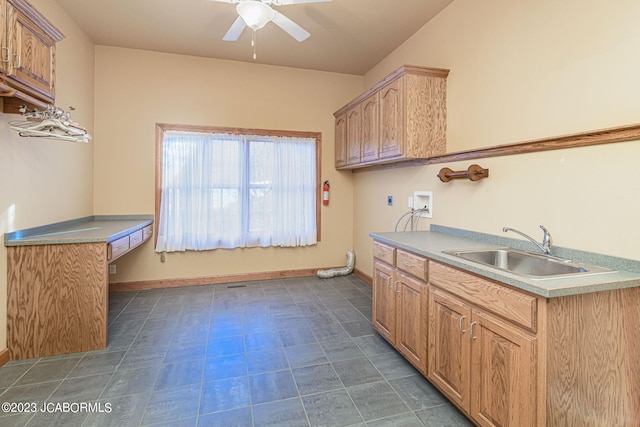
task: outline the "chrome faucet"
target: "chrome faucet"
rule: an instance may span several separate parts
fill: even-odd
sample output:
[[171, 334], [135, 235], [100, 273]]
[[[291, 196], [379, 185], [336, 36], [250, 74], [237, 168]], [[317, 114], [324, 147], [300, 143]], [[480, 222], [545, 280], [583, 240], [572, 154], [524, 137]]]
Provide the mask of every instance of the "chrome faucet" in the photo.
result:
[[524, 237], [536, 245], [543, 253], [547, 255], [551, 255], [551, 249], [552, 239], [550, 234], [546, 228], [541, 224], [540, 227], [544, 233], [543, 237], [542, 244], [538, 243], [535, 239], [515, 229], [507, 227], [503, 227], [503, 232], [512, 231]]

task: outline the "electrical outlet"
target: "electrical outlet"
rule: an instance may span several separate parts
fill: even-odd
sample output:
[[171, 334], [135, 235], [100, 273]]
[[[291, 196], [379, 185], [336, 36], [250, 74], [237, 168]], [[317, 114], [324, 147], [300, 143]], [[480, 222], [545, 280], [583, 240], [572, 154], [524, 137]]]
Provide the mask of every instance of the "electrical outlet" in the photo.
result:
[[389, 195], [388, 197], [387, 195], [387, 206], [393, 206], [393, 196]]
[[408, 198], [408, 208], [413, 208], [413, 198], [414, 197], [410, 196]]
[[114, 275], [117, 273], [116, 265], [114, 264], [110, 265], [109, 266], [109, 274]]

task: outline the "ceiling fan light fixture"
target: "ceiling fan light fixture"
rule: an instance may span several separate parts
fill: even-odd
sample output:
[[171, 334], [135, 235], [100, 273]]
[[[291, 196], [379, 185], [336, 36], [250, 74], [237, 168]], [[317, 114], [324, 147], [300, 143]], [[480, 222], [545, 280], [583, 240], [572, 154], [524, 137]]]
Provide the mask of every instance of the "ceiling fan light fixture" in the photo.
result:
[[242, 18], [245, 21], [246, 25], [255, 31], [260, 29], [263, 27], [274, 18], [275, 14], [274, 10], [260, 1], [249, 1], [245, 0], [239, 2], [236, 8], [237, 12]]

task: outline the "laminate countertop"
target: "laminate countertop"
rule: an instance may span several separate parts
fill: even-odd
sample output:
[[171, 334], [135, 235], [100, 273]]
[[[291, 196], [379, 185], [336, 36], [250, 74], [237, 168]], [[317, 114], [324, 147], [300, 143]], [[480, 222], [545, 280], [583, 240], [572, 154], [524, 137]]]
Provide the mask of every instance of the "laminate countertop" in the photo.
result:
[[91, 216], [43, 226], [5, 233], [4, 246], [39, 245], [86, 243], [97, 243], [102, 242], [109, 243], [147, 226], [153, 223], [153, 215], [113, 215], [109, 216]]
[[431, 225], [430, 231], [390, 232], [370, 233], [370, 237], [377, 241], [383, 242], [445, 264], [545, 297], [550, 298], [640, 286], [640, 261], [621, 258], [559, 247], [552, 247], [552, 255], [613, 270], [614, 271], [574, 277], [537, 279], [526, 277], [450, 255], [442, 252], [446, 250], [458, 250], [506, 247], [527, 251], [534, 251], [535, 247], [527, 241], [435, 225]]

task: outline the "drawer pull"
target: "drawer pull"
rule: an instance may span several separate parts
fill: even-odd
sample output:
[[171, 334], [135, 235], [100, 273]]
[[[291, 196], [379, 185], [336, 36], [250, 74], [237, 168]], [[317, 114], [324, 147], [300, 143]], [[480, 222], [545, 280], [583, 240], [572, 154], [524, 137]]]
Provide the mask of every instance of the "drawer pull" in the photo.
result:
[[474, 336], [473, 329], [474, 325], [478, 324], [476, 323], [478, 322], [472, 322], [470, 325], [470, 336], [472, 340], [475, 340], [477, 337]]
[[459, 331], [464, 334], [467, 331], [463, 329], [462, 323], [466, 316], [461, 316], [459, 320]]
[[403, 262], [403, 265], [407, 267], [411, 267], [414, 265], [412, 264], [407, 262]]
[[398, 286], [397, 286], [399, 282], [397, 281], [395, 281], [394, 284], [394, 292], [399, 293]]

